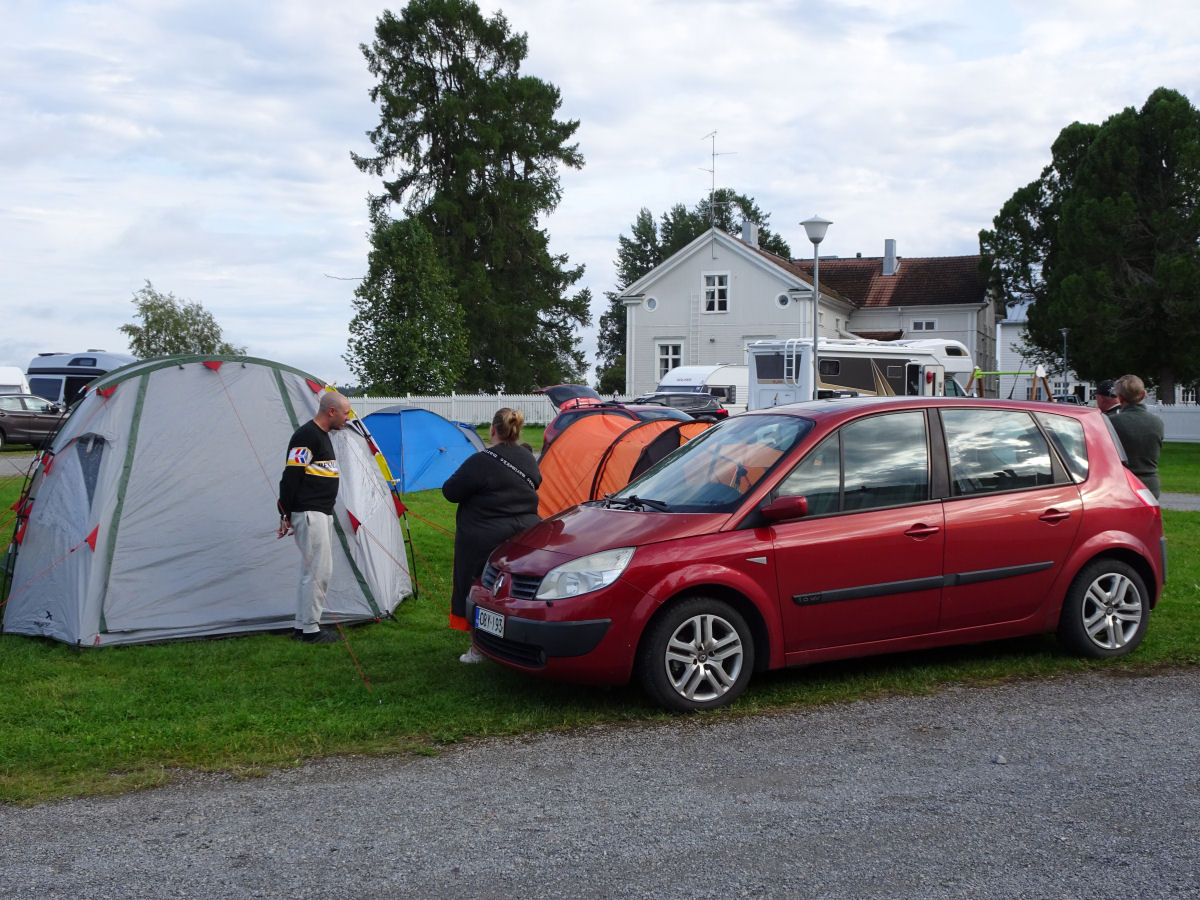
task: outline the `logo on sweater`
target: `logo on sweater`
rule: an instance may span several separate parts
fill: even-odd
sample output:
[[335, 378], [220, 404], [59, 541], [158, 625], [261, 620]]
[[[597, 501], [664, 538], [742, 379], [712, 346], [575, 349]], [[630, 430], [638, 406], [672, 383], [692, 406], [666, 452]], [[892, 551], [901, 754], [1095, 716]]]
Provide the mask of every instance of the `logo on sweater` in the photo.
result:
[[287, 461], [287, 465], [292, 466], [307, 466], [312, 458], [312, 453], [308, 448], [302, 447], [296, 447], [289, 450]]

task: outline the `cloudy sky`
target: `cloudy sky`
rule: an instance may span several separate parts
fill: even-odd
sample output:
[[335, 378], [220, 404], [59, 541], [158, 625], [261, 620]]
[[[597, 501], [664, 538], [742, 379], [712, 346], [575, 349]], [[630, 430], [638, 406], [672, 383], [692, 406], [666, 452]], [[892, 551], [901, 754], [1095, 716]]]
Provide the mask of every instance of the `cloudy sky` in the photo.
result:
[[[815, 0], [487, 0], [480, 8], [504, 13], [514, 30], [529, 34], [529, 56], [523, 70], [561, 88], [561, 117], [577, 119], [585, 168], [561, 174], [565, 200], [547, 222], [553, 250], [587, 266], [584, 282], [598, 300], [613, 287], [616, 241], [644, 205], [657, 216], [676, 203], [695, 204], [714, 182], [754, 197], [798, 257], [812, 253], [799, 222], [816, 212], [834, 221], [821, 254], [879, 256], [886, 238], [896, 238], [901, 256], [976, 254], [978, 235], [1014, 190], [1037, 177], [1061, 128], [1073, 121], [1099, 122], [1167, 85], [1200, 104], [1200, 19], [1192, 0]], [[334, 381], [352, 381], [344, 360], [355, 278], [363, 273], [367, 251], [365, 197], [378, 185], [352, 165], [350, 151], [369, 152], [365, 133], [379, 121], [362, 52], [385, 5], [367, 0], [236, 0], [0, 0], [0, 363], [24, 367], [38, 351], [127, 350], [119, 325], [133, 321], [132, 296], [146, 282], [210, 310], [231, 342]], [[594, 354], [595, 333], [588, 331], [583, 345]]]

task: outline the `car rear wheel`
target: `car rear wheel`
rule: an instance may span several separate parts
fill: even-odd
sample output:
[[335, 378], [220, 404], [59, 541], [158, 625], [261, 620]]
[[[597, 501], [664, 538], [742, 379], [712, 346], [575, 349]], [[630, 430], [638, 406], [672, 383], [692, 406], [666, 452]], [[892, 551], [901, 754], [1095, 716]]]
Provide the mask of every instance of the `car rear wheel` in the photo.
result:
[[1148, 621], [1149, 601], [1144, 581], [1134, 568], [1116, 559], [1101, 559], [1093, 562], [1080, 571], [1072, 583], [1063, 604], [1058, 631], [1059, 639], [1070, 649], [1080, 654], [1095, 658], [1110, 658], [1125, 655], [1137, 647], [1143, 638]]
[[647, 693], [663, 706], [680, 711], [695, 711], [721, 707], [735, 700], [746, 687], [753, 669], [754, 649], [751, 632], [743, 617], [727, 602], [707, 597], [692, 597], [676, 604], [654, 621], [645, 636], [638, 661], [639, 680]]

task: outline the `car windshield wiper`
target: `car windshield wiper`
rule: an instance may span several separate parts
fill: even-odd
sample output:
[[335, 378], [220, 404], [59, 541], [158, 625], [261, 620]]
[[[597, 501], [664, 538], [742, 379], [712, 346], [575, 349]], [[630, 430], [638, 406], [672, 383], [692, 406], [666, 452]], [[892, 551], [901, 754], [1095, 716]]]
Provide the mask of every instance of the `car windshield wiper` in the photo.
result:
[[635, 495], [631, 495], [624, 497], [617, 497], [613, 495], [606, 495], [604, 499], [604, 507], [637, 510], [653, 509], [659, 511], [669, 511], [669, 505], [660, 501], [644, 498], [640, 498]]

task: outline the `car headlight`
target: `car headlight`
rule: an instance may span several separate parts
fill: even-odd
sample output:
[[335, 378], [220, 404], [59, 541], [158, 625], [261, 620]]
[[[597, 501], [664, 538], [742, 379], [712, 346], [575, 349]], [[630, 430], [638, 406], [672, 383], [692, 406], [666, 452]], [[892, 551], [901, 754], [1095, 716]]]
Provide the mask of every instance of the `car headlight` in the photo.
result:
[[623, 572], [632, 558], [635, 548], [623, 547], [600, 552], [576, 559], [552, 569], [543, 579], [535, 598], [548, 601], [569, 598], [601, 589], [613, 583]]

